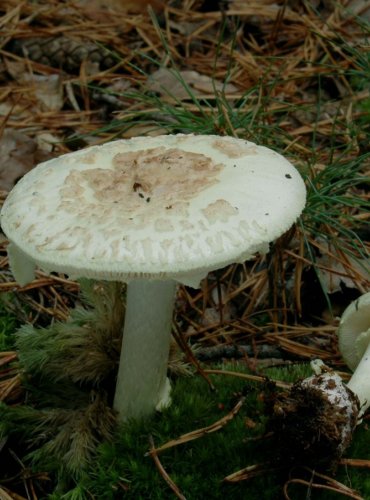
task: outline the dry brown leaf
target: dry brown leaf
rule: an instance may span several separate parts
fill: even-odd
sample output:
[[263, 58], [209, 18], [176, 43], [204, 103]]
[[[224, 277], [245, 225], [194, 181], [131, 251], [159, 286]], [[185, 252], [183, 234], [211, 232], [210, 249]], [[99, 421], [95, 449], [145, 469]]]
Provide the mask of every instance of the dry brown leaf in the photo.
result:
[[368, 0], [349, 0], [347, 3], [346, 8], [344, 13], [344, 17], [348, 17], [351, 15], [357, 16], [363, 20], [369, 22], [370, 20], [370, 5]]
[[345, 268], [340, 262], [336, 261], [329, 256], [325, 255], [321, 257], [317, 258], [317, 263], [324, 267], [330, 268], [330, 272], [323, 269], [320, 270], [320, 278], [321, 284], [325, 289], [327, 293], [331, 294], [342, 290], [343, 285], [349, 288], [358, 288], [355, 281], [356, 275], [352, 279], [350, 273], [354, 271], [365, 279], [370, 281], [370, 259], [355, 260], [349, 256], [347, 258], [351, 271]]
[[82, 6], [87, 7], [90, 11], [96, 9], [101, 10], [118, 11], [132, 13], [136, 14], [148, 12], [148, 8], [151, 7], [155, 11], [161, 11], [164, 7], [164, 3], [160, 0], [80, 0], [79, 3]]
[[316, 263], [320, 268], [320, 281], [326, 292], [330, 294], [341, 291], [343, 286], [350, 288], [357, 288], [356, 278], [360, 277], [364, 280], [368, 280], [370, 283], [370, 258], [366, 259], [356, 259], [348, 255], [346, 256], [347, 262], [343, 263], [342, 259], [338, 256], [336, 256], [335, 252], [323, 238], [317, 238], [322, 255], [316, 258]]
[[284, 7], [273, 0], [262, 0], [245, 2], [245, 0], [231, 0], [229, 3], [229, 11], [234, 11], [244, 18], [245, 15], [248, 19], [254, 23], [259, 24], [266, 20], [271, 21], [276, 20], [280, 12], [284, 11], [284, 20], [293, 21], [300, 21], [300, 15], [288, 7]]
[[222, 91], [226, 94], [234, 94], [238, 92], [238, 88], [234, 85], [230, 83], [225, 84], [206, 75], [202, 75], [196, 71], [190, 70], [178, 71], [174, 72], [166, 68], [161, 68], [150, 75], [146, 84], [148, 89], [152, 91], [157, 92], [164, 97], [182, 100], [191, 98], [186, 88], [186, 84], [190, 89], [191, 93], [198, 97], [204, 96], [206, 94], [214, 94]]
[[7, 72], [14, 80], [18, 82], [22, 81], [27, 70], [27, 66], [25, 61], [17, 61], [6, 58], [4, 58], [3, 61], [4, 66]]
[[62, 77], [58, 74], [40, 75], [31, 73], [26, 61], [16, 61], [4, 58], [4, 63], [6, 70], [13, 79], [20, 84], [27, 84], [27, 92], [32, 95], [33, 94], [42, 111], [58, 111], [62, 109], [64, 102], [64, 94]]
[[0, 139], [0, 190], [8, 191], [13, 187], [17, 180], [30, 170], [39, 162], [49, 157], [38, 150], [36, 141], [22, 133], [11, 129], [5, 129]]
[[62, 78], [58, 74], [44, 75], [26, 74], [23, 78], [23, 82], [28, 82], [42, 111], [58, 111], [62, 109], [64, 102], [64, 93], [63, 89]]
[[46, 132], [42, 132], [42, 133], [36, 135], [35, 140], [36, 138], [37, 145], [40, 150], [45, 152], [50, 153], [54, 150], [56, 144], [60, 143], [62, 140], [56, 136], [50, 133]]

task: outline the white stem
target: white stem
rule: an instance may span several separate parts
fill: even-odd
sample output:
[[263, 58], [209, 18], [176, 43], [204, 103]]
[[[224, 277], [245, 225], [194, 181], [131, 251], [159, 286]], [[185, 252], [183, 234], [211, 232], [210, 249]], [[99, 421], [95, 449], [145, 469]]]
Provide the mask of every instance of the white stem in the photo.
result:
[[133, 418], [149, 415], [154, 412], [157, 407], [168, 405], [170, 401], [169, 394], [169, 383], [166, 377], [170, 344], [173, 309], [176, 287], [176, 283], [171, 280], [162, 281], [156, 280], [137, 279], [128, 284], [125, 320], [119, 369], [117, 379], [116, 391], [114, 399], [114, 407], [119, 413], [119, 419], [123, 421]]
[[359, 398], [361, 407], [360, 412], [360, 416], [364, 414], [364, 413], [370, 405], [370, 341], [367, 348], [362, 357], [360, 362], [347, 385]]

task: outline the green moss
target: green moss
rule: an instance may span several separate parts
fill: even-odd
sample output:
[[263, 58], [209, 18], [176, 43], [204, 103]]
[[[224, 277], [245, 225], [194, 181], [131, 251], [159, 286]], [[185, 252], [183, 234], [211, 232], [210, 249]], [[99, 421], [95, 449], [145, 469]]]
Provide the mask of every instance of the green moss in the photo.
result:
[[[113, 444], [106, 443], [99, 448], [97, 459], [89, 472], [80, 485], [96, 498], [110, 500], [121, 498], [134, 499], [173, 499], [174, 495], [157, 470], [152, 458], [145, 455], [150, 446], [148, 437], [152, 436], [156, 447], [183, 434], [208, 425], [223, 417], [234, 405], [242, 392], [247, 395], [246, 401], [237, 416], [221, 430], [185, 444], [166, 450], [159, 455], [164, 468], [188, 500], [232, 498], [265, 499], [280, 498], [282, 485], [287, 478], [286, 473], [280, 475], [272, 470], [250, 480], [233, 484], [223, 482], [224, 477], [249, 465], [270, 462], [276, 452], [270, 439], [248, 440], [263, 435], [266, 420], [262, 410], [261, 396], [264, 389], [263, 385], [250, 383], [233, 377], [213, 376], [212, 380], [217, 390], [212, 393], [204, 380], [199, 377], [178, 380], [174, 386], [173, 395], [173, 405], [160, 415], [152, 419], [125, 425], [116, 435]], [[339, 467], [336, 479], [360, 491], [366, 498], [370, 498], [370, 481], [367, 477], [368, 472], [352, 468]], [[370, 439], [369, 433], [363, 425], [356, 434], [353, 445], [347, 456], [370, 459], [369, 445]], [[269, 370], [269, 376], [290, 381], [306, 376], [310, 371], [306, 365], [285, 369]], [[290, 498], [303, 498], [307, 493], [307, 488], [301, 486], [291, 491], [297, 495]], [[334, 493], [315, 491], [313, 498], [336, 498]], [[253, 422], [256, 426], [247, 425], [247, 422]]]
[[[47, 497], [52, 500], [88, 500], [144, 499], [161, 500], [171, 499], [175, 496], [156, 468], [153, 458], [147, 455], [151, 438], [157, 447], [184, 434], [210, 425], [227, 415], [244, 394], [245, 400], [238, 414], [220, 430], [207, 434], [200, 438], [168, 449], [159, 454], [162, 465], [183, 494], [189, 500], [240, 498], [274, 500], [282, 497], [282, 487], [288, 477], [289, 470], [275, 471], [277, 451], [273, 440], [264, 436], [267, 419], [263, 401], [269, 394], [270, 384], [258, 383], [231, 376], [221, 375], [211, 375], [212, 381], [217, 390], [211, 391], [207, 383], [199, 376], [178, 378], [173, 384], [173, 404], [162, 413], [141, 421], [127, 423], [116, 431], [112, 441], [105, 440], [99, 447], [93, 459], [75, 474], [61, 461], [57, 462], [53, 453], [44, 453], [41, 460], [34, 452], [20, 458], [35, 471], [49, 472], [54, 485], [54, 492]], [[1, 405], [1, 428], [13, 440], [29, 443], [31, 437], [29, 428], [40, 429], [41, 412], [24, 406], [12, 408]], [[357, 490], [366, 498], [370, 498], [370, 482], [367, 471], [350, 467], [339, 466], [336, 479], [344, 484]], [[370, 435], [364, 422], [357, 430], [350, 450], [346, 453], [346, 457], [370, 459]], [[305, 364], [267, 370], [266, 374], [273, 379], [291, 382], [310, 374], [310, 367]], [[308, 491], [309, 487], [302, 485], [292, 485], [289, 489], [290, 499], [296, 500], [307, 497], [328, 500], [338, 498], [338, 493], [319, 490]], [[247, 481], [229, 483], [222, 481], [226, 476], [253, 464], [266, 464], [267, 470]], [[245, 371], [245, 367], [241, 364], [223, 366], [228, 370]], [[298, 469], [291, 474], [310, 480], [310, 475]], [[44, 425], [55, 424], [50, 415]], [[60, 411], [55, 413], [55, 418], [64, 417]]]

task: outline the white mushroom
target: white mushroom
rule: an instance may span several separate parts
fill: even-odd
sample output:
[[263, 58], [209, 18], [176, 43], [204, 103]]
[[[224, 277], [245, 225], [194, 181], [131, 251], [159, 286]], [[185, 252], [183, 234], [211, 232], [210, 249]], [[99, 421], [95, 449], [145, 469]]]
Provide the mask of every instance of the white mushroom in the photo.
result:
[[339, 349], [348, 367], [354, 371], [352, 376], [347, 385], [360, 400], [360, 416], [363, 415], [370, 405], [370, 292], [361, 296], [347, 307], [343, 314], [339, 325], [338, 332]]
[[177, 282], [197, 288], [208, 272], [236, 262], [242, 262], [259, 252], [267, 252], [269, 243], [290, 228], [304, 208], [306, 192], [302, 178], [292, 164], [272, 150], [246, 141], [229, 137], [183, 135], [174, 135], [120, 140], [68, 154], [41, 164], [22, 178], [7, 198], [1, 213], [2, 228], [10, 240], [9, 256], [15, 277], [22, 285], [31, 279], [36, 265], [46, 270], [66, 273], [71, 276], [127, 282], [127, 304], [122, 347], [114, 404], [122, 420], [148, 414], [169, 402], [169, 383], [166, 376], [174, 298]]
[[[303, 448], [307, 457], [319, 457], [326, 453], [325, 459], [335, 463], [340, 457], [352, 441], [352, 435], [357, 425], [361, 422], [361, 418], [370, 405], [370, 292], [361, 296], [347, 307], [342, 316], [338, 330], [339, 347], [342, 355], [347, 364], [354, 372], [349, 382], [345, 384], [337, 373], [324, 365], [321, 360], [312, 360], [311, 365], [315, 374], [294, 384], [293, 388], [278, 409], [279, 413], [274, 416], [277, 429], [283, 432], [292, 428], [299, 427], [299, 432], [295, 441], [289, 436], [283, 435], [282, 441], [287, 443], [288, 437], [293, 444], [294, 452], [302, 450], [303, 435], [307, 442]], [[310, 419], [302, 421], [302, 407], [305, 412], [310, 404]], [[289, 429], [286, 423], [287, 417], [289, 421]]]

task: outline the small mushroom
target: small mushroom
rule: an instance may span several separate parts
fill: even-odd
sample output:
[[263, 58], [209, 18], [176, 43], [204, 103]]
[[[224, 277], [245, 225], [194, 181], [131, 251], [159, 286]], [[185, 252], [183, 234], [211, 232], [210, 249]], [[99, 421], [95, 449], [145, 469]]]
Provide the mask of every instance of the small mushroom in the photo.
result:
[[342, 315], [338, 330], [338, 336], [339, 348], [344, 359], [349, 368], [354, 371], [352, 376], [347, 385], [360, 400], [360, 416], [363, 415], [370, 405], [370, 292], [361, 296], [347, 307]]
[[[363, 415], [370, 406], [370, 292], [361, 296], [347, 307], [341, 318], [338, 330], [339, 348], [343, 357], [347, 364], [354, 372], [346, 385], [337, 373], [324, 365], [321, 360], [315, 360], [310, 363], [315, 374], [296, 383], [288, 394], [282, 396], [272, 419], [275, 430], [281, 433], [281, 439], [284, 444], [289, 443], [291, 448], [290, 453], [295, 457], [302, 455], [313, 462], [317, 461], [320, 457], [330, 464], [335, 464], [352, 441], [353, 434]], [[308, 419], [302, 420], [303, 414], [310, 414]]]
[[290, 390], [277, 395], [271, 417], [270, 425], [274, 432], [278, 441], [277, 453], [288, 463], [301, 464], [317, 467], [335, 468], [338, 461], [352, 440], [352, 436], [357, 423], [359, 404], [358, 398], [343, 382], [340, 376], [334, 371], [328, 367], [318, 358], [310, 362], [314, 374], [293, 384]]
[[177, 282], [196, 288], [208, 272], [236, 262], [243, 262], [258, 252], [267, 252], [269, 243], [291, 227], [304, 208], [306, 193], [302, 178], [292, 164], [274, 151], [244, 140], [227, 137], [180, 134], [119, 140], [65, 155], [39, 165], [19, 181], [7, 198], [1, 213], [2, 227], [10, 242], [8, 250], [11, 267], [18, 282], [24, 284], [32, 279], [36, 265], [49, 271], [63, 272], [74, 278], [80, 277], [127, 282], [127, 302], [121, 354], [114, 403], [122, 421], [149, 414], [170, 402], [170, 384], [166, 376], [174, 301]]

